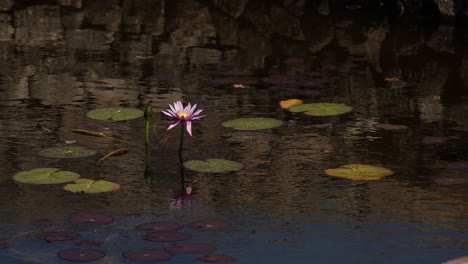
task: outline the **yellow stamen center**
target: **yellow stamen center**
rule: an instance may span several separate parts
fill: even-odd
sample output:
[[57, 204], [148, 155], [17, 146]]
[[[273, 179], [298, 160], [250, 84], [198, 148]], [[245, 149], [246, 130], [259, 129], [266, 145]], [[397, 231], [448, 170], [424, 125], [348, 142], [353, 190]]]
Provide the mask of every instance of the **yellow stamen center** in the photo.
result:
[[189, 113], [185, 111], [180, 111], [182, 112], [178, 112], [179, 117], [181, 118], [185, 118], [189, 117]]

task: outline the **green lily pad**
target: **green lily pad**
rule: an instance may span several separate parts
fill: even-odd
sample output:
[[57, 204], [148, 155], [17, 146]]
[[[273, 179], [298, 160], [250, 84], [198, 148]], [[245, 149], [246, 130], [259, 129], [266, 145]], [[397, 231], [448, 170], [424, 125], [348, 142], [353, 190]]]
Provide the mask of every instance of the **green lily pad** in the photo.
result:
[[39, 155], [44, 157], [51, 158], [78, 158], [95, 155], [97, 151], [83, 147], [77, 146], [64, 146], [62, 147], [53, 147], [44, 149], [38, 152]]
[[243, 164], [233, 161], [222, 159], [207, 159], [206, 161], [198, 160], [190, 160], [183, 163], [184, 167], [191, 170], [201, 172], [218, 173], [222, 173], [241, 170], [243, 168]]
[[80, 175], [76, 173], [68, 171], [62, 171], [57, 168], [37, 168], [29, 171], [23, 171], [16, 174], [13, 177], [14, 180], [20, 182], [28, 184], [57, 184], [74, 181], [80, 177]]
[[74, 193], [99, 193], [115, 191], [120, 189], [121, 188], [120, 184], [117, 183], [104, 180], [81, 179], [77, 179], [74, 184], [72, 183], [65, 185], [63, 189]]
[[144, 115], [144, 113], [142, 110], [133, 108], [111, 107], [109, 108], [103, 108], [92, 110], [87, 113], [87, 117], [92, 119], [103, 120], [109, 120], [120, 121], [134, 119], [138, 118]]
[[239, 119], [235, 119], [222, 123], [222, 126], [235, 129], [238, 130], [254, 130], [267, 129], [281, 126], [284, 123], [280, 120], [271, 118], [237, 118]]
[[377, 180], [386, 176], [392, 175], [394, 172], [386, 168], [369, 165], [355, 164], [348, 165], [344, 165], [339, 168], [328, 169], [324, 172], [330, 176], [347, 179], [354, 180]]
[[344, 104], [334, 103], [307, 103], [309, 104], [304, 104], [291, 107], [288, 110], [292, 112], [303, 112], [308, 115], [317, 116], [331, 116], [343, 114], [352, 111], [353, 107]]

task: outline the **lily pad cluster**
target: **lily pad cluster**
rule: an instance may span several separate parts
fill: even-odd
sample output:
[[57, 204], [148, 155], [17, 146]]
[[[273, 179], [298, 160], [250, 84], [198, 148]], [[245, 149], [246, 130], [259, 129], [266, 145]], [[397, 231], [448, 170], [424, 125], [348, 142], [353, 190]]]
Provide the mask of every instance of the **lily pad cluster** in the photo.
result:
[[[57, 247], [44, 247], [41, 241], [62, 245], [56, 253], [51, 252], [50, 257], [54, 254], [64, 260], [76, 262], [90, 262], [105, 258], [110, 251], [115, 252], [114, 245], [120, 241], [117, 237], [121, 235], [121, 230], [126, 228], [128, 233], [133, 233], [128, 238], [155, 243], [151, 248], [138, 249], [133, 246], [128, 250], [122, 250], [122, 246], [118, 245], [122, 262], [127, 261], [137, 261], [146, 262], [167, 261], [180, 254], [189, 255], [194, 255], [197, 260], [208, 262], [227, 262], [236, 261], [234, 257], [222, 254], [212, 254], [217, 250], [216, 246], [206, 243], [188, 241], [199, 232], [220, 232], [231, 227], [231, 223], [221, 220], [202, 220], [184, 224], [166, 221], [160, 221], [140, 223], [133, 227], [118, 226], [119, 219], [111, 215], [99, 213], [80, 213], [69, 218], [68, 225], [61, 224], [53, 228], [43, 231], [27, 232], [13, 237], [11, 241], [0, 242], [0, 250], [6, 250], [13, 247], [16, 254], [27, 255], [22, 253], [21, 243], [15, 244], [14, 241], [25, 236], [35, 236], [28, 238], [28, 248], [35, 247], [34, 242], [41, 251], [56, 250]], [[90, 236], [97, 240], [80, 240], [81, 238]], [[128, 218], [124, 214], [121, 218]], [[124, 241], [124, 243], [131, 243], [131, 241]], [[117, 261], [114, 256], [113, 261]]]

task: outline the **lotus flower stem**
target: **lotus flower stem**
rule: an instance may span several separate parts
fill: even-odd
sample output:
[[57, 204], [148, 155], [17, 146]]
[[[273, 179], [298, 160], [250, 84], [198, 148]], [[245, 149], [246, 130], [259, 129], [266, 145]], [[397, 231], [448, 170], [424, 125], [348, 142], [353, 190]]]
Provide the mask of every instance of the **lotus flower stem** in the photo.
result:
[[147, 105], [145, 110], [144, 115], [146, 121], [145, 128], [145, 178], [148, 178], [152, 173], [152, 168], [150, 164], [150, 144], [149, 140], [150, 130], [150, 123], [152, 116], [153, 110], [152, 112], [151, 100]]
[[184, 188], [185, 183], [185, 179], [183, 161], [183, 152], [184, 134], [184, 128], [183, 126], [179, 126], [182, 128], [180, 129], [181, 133], [179, 147], [178, 155], [179, 157], [180, 173], [180, 177], [182, 189]]

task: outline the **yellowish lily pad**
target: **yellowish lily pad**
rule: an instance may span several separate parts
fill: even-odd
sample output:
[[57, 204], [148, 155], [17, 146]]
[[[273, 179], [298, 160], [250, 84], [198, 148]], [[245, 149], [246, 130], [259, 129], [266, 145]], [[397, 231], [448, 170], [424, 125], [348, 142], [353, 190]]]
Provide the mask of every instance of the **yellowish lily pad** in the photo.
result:
[[74, 193], [99, 193], [115, 191], [120, 189], [121, 188], [120, 184], [117, 183], [104, 180], [81, 179], [75, 180], [75, 183], [66, 184], [63, 189]]
[[388, 169], [381, 167], [369, 165], [355, 164], [351, 164], [349, 165], [345, 165], [338, 168], [329, 169], [325, 170], [325, 173], [330, 176], [347, 179], [354, 180], [377, 180], [390, 175], [394, 174], [394, 172]]
[[344, 114], [352, 111], [353, 107], [349, 106], [345, 104], [335, 103], [308, 103], [290, 107], [288, 110], [292, 112], [303, 112], [308, 115], [317, 116], [332, 116]]

